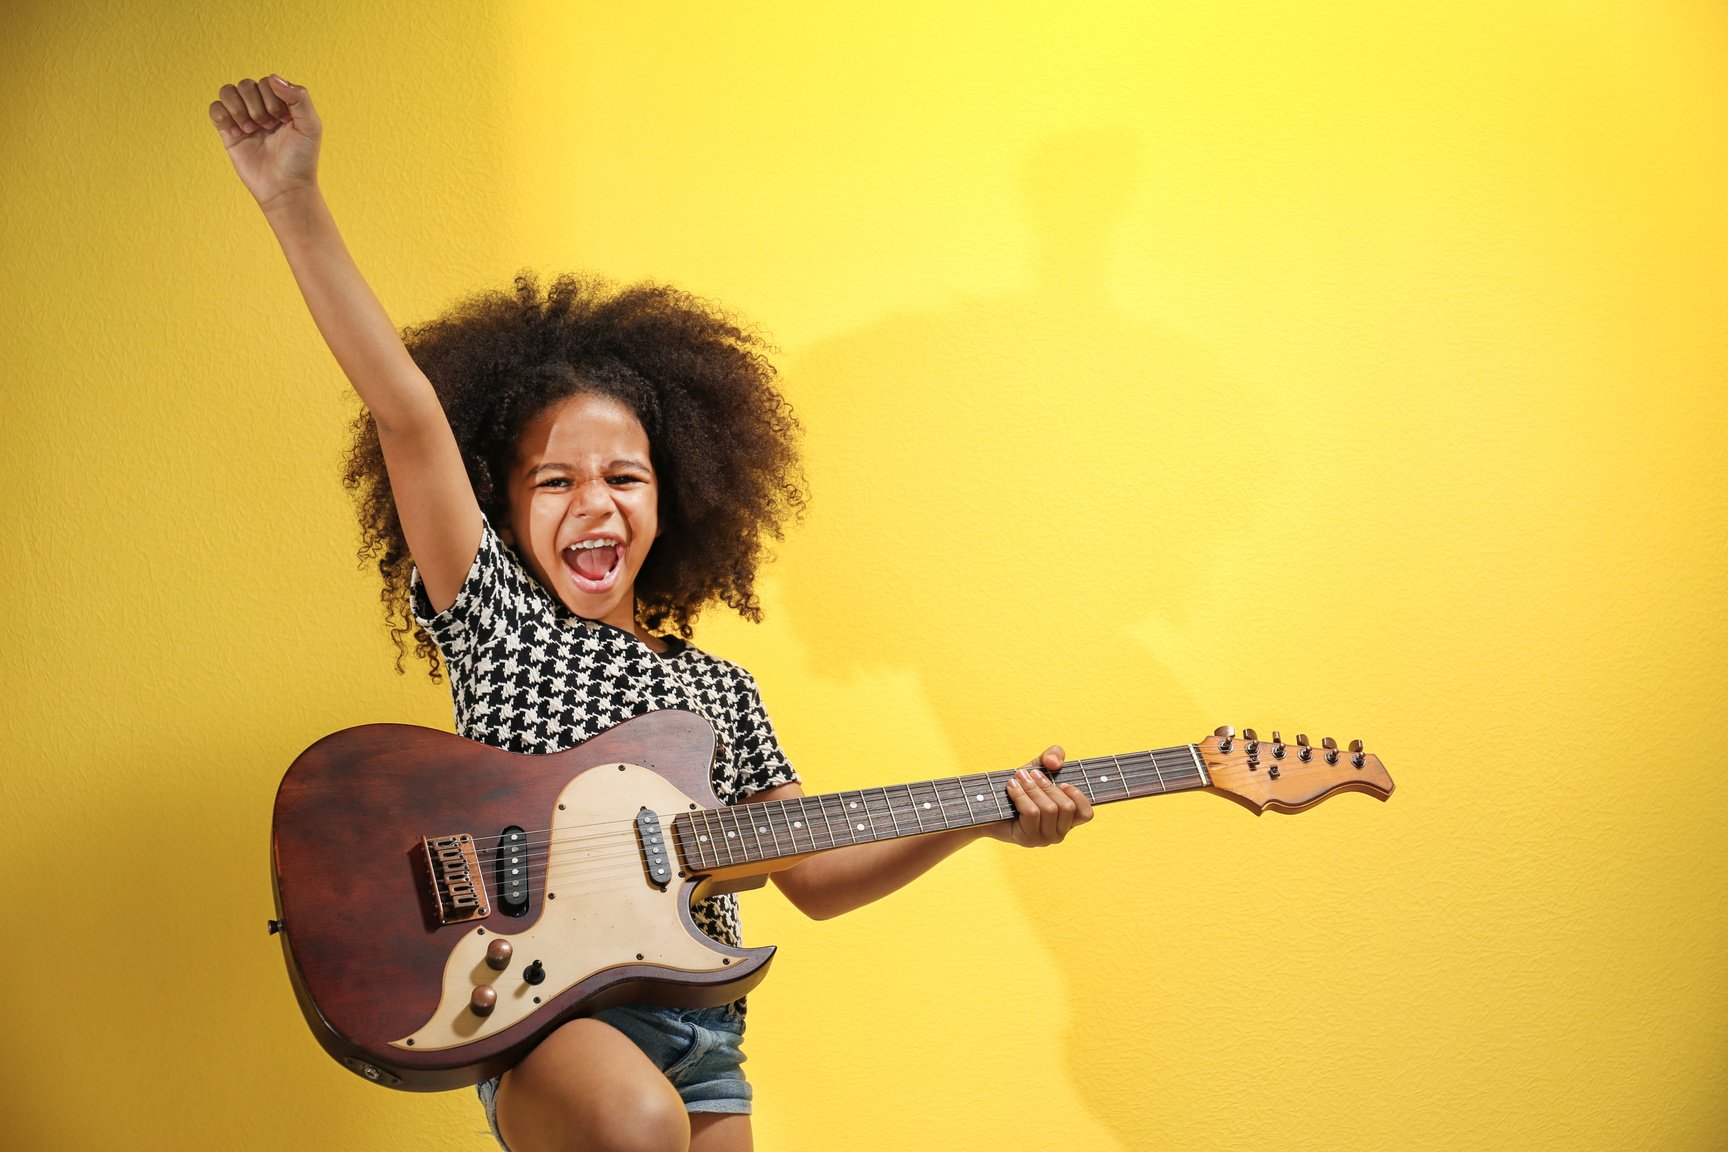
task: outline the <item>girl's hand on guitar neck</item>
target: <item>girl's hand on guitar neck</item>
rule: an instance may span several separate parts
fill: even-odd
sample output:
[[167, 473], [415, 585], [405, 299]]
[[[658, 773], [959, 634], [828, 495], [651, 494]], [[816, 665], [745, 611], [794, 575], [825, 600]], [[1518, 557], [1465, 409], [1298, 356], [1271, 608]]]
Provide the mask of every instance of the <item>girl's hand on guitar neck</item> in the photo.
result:
[[1061, 746], [1053, 746], [1018, 772], [1008, 783], [1008, 793], [1018, 813], [1017, 819], [988, 826], [989, 834], [1000, 840], [1026, 847], [1043, 847], [1061, 842], [1071, 829], [1092, 819], [1094, 809], [1085, 795], [1072, 785], [1060, 784], [1051, 779], [1063, 766], [1065, 754]]

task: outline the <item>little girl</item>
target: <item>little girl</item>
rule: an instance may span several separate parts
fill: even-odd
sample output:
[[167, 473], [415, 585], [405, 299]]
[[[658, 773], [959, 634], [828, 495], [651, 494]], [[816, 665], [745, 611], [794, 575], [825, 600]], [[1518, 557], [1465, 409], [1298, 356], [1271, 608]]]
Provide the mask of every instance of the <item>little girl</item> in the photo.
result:
[[[364, 404], [345, 478], [357, 492], [366, 548], [378, 556], [388, 620], [399, 648], [448, 670], [461, 734], [518, 753], [563, 751], [624, 720], [661, 707], [697, 710], [717, 729], [714, 791], [728, 805], [802, 796], [749, 674], [688, 644], [699, 610], [716, 601], [758, 619], [754, 579], [766, 543], [802, 505], [792, 418], [757, 337], [701, 301], [652, 284], [620, 289], [566, 276], [545, 289], [523, 276], [512, 291], [482, 294], [400, 337], [349, 256], [315, 179], [322, 126], [307, 90], [274, 75], [223, 87], [208, 111], [238, 175], [264, 212], [321, 334]], [[751, 1147], [751, 1090], [742, 1073], [743, 1003], [707, 1010], [620, 1007], [562, 1025], [507, 1074], [478, 1088], [495, 1136], [513, 1152], [571, 1149], [743, 1152]], [[1030, 847], [1055, 843], [1092, 814], [1083, 794], [1051, 780], [1064, 754], [1053, 746], [1008, 785], [1018, 818], [1001, 824], [857, 845], [813, 856], [772, 878], [796, 907], [820, 919], [858, 907], [900, 887], [982, 833]], [[698, 909], [699, 923], [718, 939], [738, 943], [735, 898], [723, 895]]]

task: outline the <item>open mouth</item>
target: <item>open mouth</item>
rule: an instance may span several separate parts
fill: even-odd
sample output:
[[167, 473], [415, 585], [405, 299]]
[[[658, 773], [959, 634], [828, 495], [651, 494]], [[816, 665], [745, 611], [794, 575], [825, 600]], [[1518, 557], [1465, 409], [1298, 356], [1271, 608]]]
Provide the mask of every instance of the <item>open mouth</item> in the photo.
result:
[[600, 593], [610, 590], [616, 582], [621, 567], [622, 547], [618, 540], [606, 538], [579, 541], [564, 549], [561, 555], [565, 566], [578, 588], [587, 593]]

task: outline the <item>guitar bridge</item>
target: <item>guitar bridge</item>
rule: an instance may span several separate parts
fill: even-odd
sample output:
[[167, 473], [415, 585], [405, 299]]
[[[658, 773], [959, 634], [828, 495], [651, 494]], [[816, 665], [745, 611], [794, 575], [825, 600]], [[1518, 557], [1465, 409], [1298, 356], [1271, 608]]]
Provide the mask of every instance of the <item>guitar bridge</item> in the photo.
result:
[[423, 843], [439, 919], [442, 924], [460, 923], [485, 917], [490, 913], [483, 876], [471, 835], [462, 834], [433, 838], [424, 838]]

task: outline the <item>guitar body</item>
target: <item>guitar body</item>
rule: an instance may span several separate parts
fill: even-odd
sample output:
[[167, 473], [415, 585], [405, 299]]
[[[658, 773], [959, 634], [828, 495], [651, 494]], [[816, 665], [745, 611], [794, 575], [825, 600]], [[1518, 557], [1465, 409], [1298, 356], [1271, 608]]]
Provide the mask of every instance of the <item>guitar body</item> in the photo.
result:
[[[327, 736], [297, 758], [280, 785], [273, 813], [272, 868], [285, 957], [301, 1009], [322, 1047], [351, 1070], [376, 1082], [413, 1091], [458, 1088], [503, 1073], [562, 1022], [619, 1002], [653, 1002], [678, 1007], [714, 1007], [742, 996], [764, 977], [773, 948], [737, 949], [717, 943], [695, 926], [689, 909], [702, 878], [686, 876], [670, 851], [670, 881], [658, 885], [643, 866], [645, 835], [636, 821], [642, 809], [663, 814], [719, 808], [709, 777], [715, 741], [708, 723], [690, 712], [664, 711], [638, 717], [563, 753], [536, 757], [509, 753], [433, 730], [403, 725], [372, 725]], [[457, 838], [492, 845], [508, 829], [526, 830], [542, 847], [528, 854], [526, 894], [507, 911], [491, 848], [472, 857], [478, 868], [464, 870]], [[564, 851], [548, 868], [547, 833]], [[461, 883], [443, 876], [446, 904], [438, 897], [441, 871], [462, 873]]]
[[[277, 793], [272, 834], [273, 881], [285, 959], [303, 1014], [320, 1044], [350, 1070], [380, 1084], [408, 1090], [444, 1090], [473, 1084], [507, 1070], [564, 1021], [622, 1002], [710, 1008], [741, 997], [763, 979], [774, 948], [739, 949], [717, 943], [694, 925], [690, 903], [706, 895], [758, 885], [771, 873], [821, 851], [1014, 819], [1009, 770], [724, 807], [711, 790], [714, 731], [695, 713], [670, 709], [635, 718], [562, 753], [534, 756], [509, 753], [443, 732], [403, 725], [374, 725], [341, 731], [312, 745], [292, 764]], [[1096, 804], [1200, 790], [1224, 796], [1254, 811], [1300, 812], [1339, 792], [1358, 791], [1386, 800], [1394, 786], [1382, 763], [1354, 740], [1347, 751], [1328, 738], [1318, 747], [1224, 727], [1194, 744], [1067, 762], [1061, 777]]]

